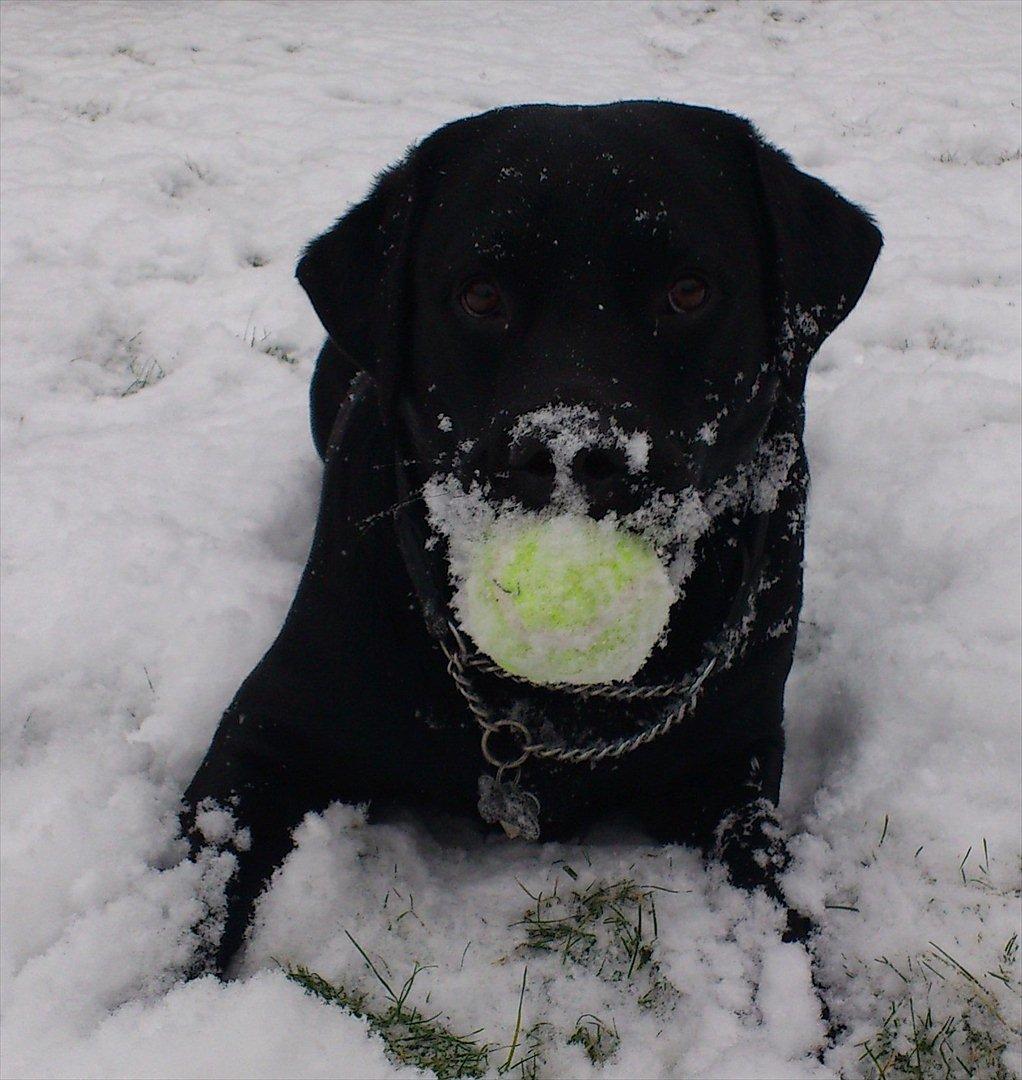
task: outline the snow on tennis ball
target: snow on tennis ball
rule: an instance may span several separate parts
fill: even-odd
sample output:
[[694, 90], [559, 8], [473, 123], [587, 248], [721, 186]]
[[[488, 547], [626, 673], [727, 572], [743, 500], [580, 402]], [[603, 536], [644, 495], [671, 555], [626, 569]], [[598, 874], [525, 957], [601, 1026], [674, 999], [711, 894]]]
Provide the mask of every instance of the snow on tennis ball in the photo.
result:
[[474, 543], [453, 601], [461, 625], [478, 647], [504, 669], [534, 682], [587, 684], [631, 679], [646, 660], [664, 631], [675, 593], [664, 567], [649, 542], [606, 521], [598, 522], [585, 516], [564, 514], [544, 520], [513, 518], [497, 521], [482, 539]]

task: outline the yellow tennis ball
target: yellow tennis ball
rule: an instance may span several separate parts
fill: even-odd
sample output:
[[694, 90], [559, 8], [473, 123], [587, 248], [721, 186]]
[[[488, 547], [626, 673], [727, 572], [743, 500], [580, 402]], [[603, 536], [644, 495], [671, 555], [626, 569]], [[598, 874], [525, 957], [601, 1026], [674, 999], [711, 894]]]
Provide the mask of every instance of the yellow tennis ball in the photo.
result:
[[454, 596], [454, 607], [463, 627], [478, 647], [504, 669], [538, 683], [593, 683], [629, 680], [647, 659], [664, 630], [675, 595], [664, 566], [649, 543], [634, 534], [580, 515], [562, 515], [545, 520], [500, 520], [484, 540], [476, 544], [467, 565], [469, 569]]

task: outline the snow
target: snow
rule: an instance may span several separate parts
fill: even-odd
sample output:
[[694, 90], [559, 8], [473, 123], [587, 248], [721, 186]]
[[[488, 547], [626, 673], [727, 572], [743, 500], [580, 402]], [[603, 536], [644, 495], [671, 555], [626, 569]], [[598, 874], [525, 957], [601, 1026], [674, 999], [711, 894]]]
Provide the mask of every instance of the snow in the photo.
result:
[[593, 447], [612, 447], [623, 451], [629, 473], [636, 474], [646, 470], [649, 452], [649, 435], [641, 431], [626, 432], [613, 417], [603, 418], [598, 412], [585, 406], [552, 403], [518, 418], [509, 435], [513, 443], [529, 435], [539, 438], [549, 450], [556, 470], [555, 488], [553, 497], [556, 501], [569, 483], [572, 462], [581, 450]]
[[[1014, 3], [714, 3], [5, 4], [2, 9], [3, 623], [3, 1073], [8, 1076], [403, 1076], [362, 1021], [303, 994], [273, 961], [302, 963], [351, 988], [379, 992], [345, 930], [398, 981], [423, 963], [412, 997], [495, 1045], [510, 1042], [525, 965], [524, 1028], [545, 1021], [543, 1076], [855, 1076], [862, 1049], [905, 984], [891, 970], [939, 946], [975, 973], [990, 972], [1019, 921], [1019, 5]], [[180, 982], [203, 884], [174, 839], [176, 805], [227, 701], [279, 628], [302, 568], [315, 519], [319, 470], [305, 420], [308, 377], [323, 333], [292, 276], [297, 253], [413, 141], [454, 117], [517, 100], [598, 101], [654, 95], [740, 111], [803, 165], [876, 214], [887, 244], [863, 301], [816, 358], [809, 378], [807, 442], [814, 480], [809, 510], [806, 601], [788, 697], [789, 745], [781, 811], [795, 838], [789, 893], [820, 921], [819, 970], [840, 1035], [818, 1058], [822, 1026], [799, 947], [780, 944], [781, 916], [766, 900], [737, 892], [693, 853], [606, 828], [580, 845], [523, 845], [409, 819], [367, 825], [359, 811], [340, 805], [300, 826], [297, 849], [273, 882], [237, 983]], [[631, 983], [602, 979], [596, 967], [522, 949], [522, 917], [536, 895], [627, 877], [658, 891], [657, 969], [678, 992], [671, 1008], [642, 1009]], [[586, 1012], [617, 1028], [621, 1046], [601, 1068], [566, 1039]], [[968, 1008], [967, 979], [930, 977], [933, 1008]], [[1019, 1001], [1002, 982], [986, 980], [1010, 1020]], [[1006, 1035], [1007, 1074], [1019, 1072], [1018, 1036]], [[917, 964], [911, 981], [921, 1002], [927, 989]]]

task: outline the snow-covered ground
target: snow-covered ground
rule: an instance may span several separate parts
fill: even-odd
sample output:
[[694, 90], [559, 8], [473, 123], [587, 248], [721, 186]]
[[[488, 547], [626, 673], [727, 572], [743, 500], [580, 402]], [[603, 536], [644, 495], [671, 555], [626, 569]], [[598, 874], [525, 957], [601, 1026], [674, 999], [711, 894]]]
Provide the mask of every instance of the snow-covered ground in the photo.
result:
[[[1018, 3], [699, 3], [12, 3], [3, 5], [3, 1073], [8, 1076], [404, 1076], [363, 1021], [302, 992], [274, 963], [301, 963], [380, 1002], [382, 991], [345, 932], [399, 985], [421, 963], [409, 1000], [458, 1031], [505, 1048], [512, 1041], [525, 966], [521, 1027], [542, 1056], [509, 1071], [516, 1076], [851, 1076], [893, 1004], [959, 1018], [948, 1041], [961, 1055], [1003, 1040], [1003, 1076], [1019, 1072], [1017, 960], [1001, 954], [1019, 923], [1019, 629], [1020, 11]], [[232, 693], [277, 631], [302, 567], [316, 512], [319, 467], [307, 429], [305, 392], [322, 331], [292, 276], [297, 254], [411, 142], [445, 121], [506, 102], [590, 102], [658, 96], [740, 111], [800, 163], [876, 213], [887, 245], [863, 302], [816, 359], [808, 393], [812, 493], [804, 619], [788, 700], [790, 743], [782, 812], [797, 838], [789, 889], [820, 921], [819, 962], [840, 1036], [818, 1059], [821, 1028], [802, 950], [780, 944], [777, 912], [727, 885], [691, 853], [616, 834], [591, 837], [585, 847], [457, 840], [417, 821], [368, 826], [347, 806], [304, 822], [296, 851], [272, 885], [240, 982], [176, 981], [197, 907], [195, 873], [174, 843], [176, 803]], [[657, 887], [656, 974], [675, 988], [644, 1008], [642, 979], [613, 980], [595, 964], [522, 949], [529, 896], [625, 878]], [[617, 1030], [620, 1045], [600, 1068], [570, 1038], [584, 1013]], [[987, 988], [982, 992], [938, 952], [944, 949]]]

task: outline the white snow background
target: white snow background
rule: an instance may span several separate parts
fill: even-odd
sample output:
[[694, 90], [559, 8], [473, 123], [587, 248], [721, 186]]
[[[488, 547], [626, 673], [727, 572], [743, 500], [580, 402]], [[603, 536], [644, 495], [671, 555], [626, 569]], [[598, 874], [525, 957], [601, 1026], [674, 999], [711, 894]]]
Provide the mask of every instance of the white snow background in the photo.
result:
[[[421, 1076], [393, 1064], [363, 1021], [302, 992], [273, 961], [303, 963], [355, 990], [381, 991], [345, 931], [399, 984], [421, 963], [411, 998], [425, 1012], [497, 1046], [511, 1042], [525, 965], [522, 1029], [545, 1022], [539, 1076], [823, 1077], [868, 1072], [862, 1049], [908, 984], [917, 1007], [974, 1011], [968, 979], [934, 959], [939, 946], [990, 987], [1009, 1026], [1019, 1023], [1014, 981], [988, 980], [1019, 921], [1019, 628], [1020, 10], [1018, 3], [11, 3], [3, 5], [3, 1071], [5, 1076]], [[178, 981], [197, 907], [195, 873], [174, 841], [177, 803], [230, 696], [278, 631], [301, 571], [315, 520], [320, 469], [307, 429], [307, 385], [323, 332], [292, 274], [301, 246], [331, 223], [409, 143], [451, 119], [513, 101], [595, 102], [655, 96], [742, 112], [799, 163], [875, 213], [887, 244], [863, 301], [816, 358], [808, 387], [808, 445], [814, 478], [808, 530], [807, 597], [787, 708], [790, 742], [781, 809], [795, 840], [789, 891], [820, 921], [819, 967], [841, 1035], [826, 1049], [803, 950], [779, 943], [780, 918], [767, 902], [732, 889], [693, 853], [611, 833], [577, 846], [454, 841], [419, 821], [373, 826], [342, 805], [303, 823], [296, 851], [273, 881], [239, 981]], [[628, 877], [659, 887], [657, 960], [680, 994], [672, 1009], [643, 1010], [630, 986], [520, 945], [527, 894]], [[567, 1039], [584, 1012], [617, 1027], [621, 1048], [599, 1069]], [[1019, 1072], [1018, 1036], [998, 1030], [1004, 1076]]]

